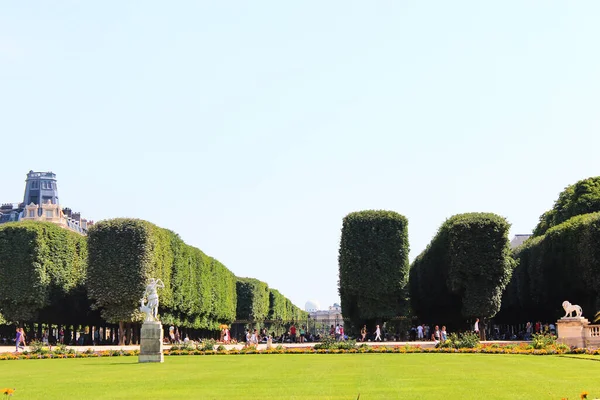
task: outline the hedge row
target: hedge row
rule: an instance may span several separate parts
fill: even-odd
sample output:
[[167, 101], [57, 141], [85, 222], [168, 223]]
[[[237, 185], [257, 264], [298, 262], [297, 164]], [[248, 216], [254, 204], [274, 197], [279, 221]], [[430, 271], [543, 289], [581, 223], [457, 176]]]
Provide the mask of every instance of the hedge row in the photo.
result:
[[266, 283], [252, 278], [238, 278], [236, 284], [238, 300], [236, 314], [240, 320], [259, 321], [263, 321], [268, 317], [269, 309], [269, 300], [270, 294], [268, 286]]
[[515, 262], [511, 256], [508, 236], [509, 224], [504, 218], [490, 213], [468, 213], [456, 215], [444, 222], [430, 244], [414, 261], [410, 270], [410, 283], [411, 303], [415, 314], [430, 322], [443, 321], [456, 321], [472, 317], [492, 317], [499, 311], [501, 303], [501, 294], [509, 281]]
[[42, 317], [45, 322], [50, 318], [58, 322], [72, 322], [76, 318], [84, 319], [85, 315], [79, 313], [81, 307], [87, 306], [84, 287], [87, 264], [87, 242], [83, 236], [50, 223], [32, 222], [19, 222], [0, 225], [0, 311], [7, 320], [33, 320]]
[[408, 303], [407, 287], [409, 266], [408, 257], [409, 248], [408, 241], [408, 220], [396, 212], [368, 210], [349, 214], [343, 220], [339, 257], [339, 291], [344, 318], [349, 320], [351, 329], [356, 333], [365, 324], [372, 326], [405, 313]]
[[[185, 244], [177, 234], [144, 221], [133, 219], [113, 219], [98, 223], [91, 229], [87, 238], [51, 223], [21, 222], [0, 225], [0, 313], [9, 321], [22, 321], [74, 324], [85, 324], [91, 314], [95, 318], [93, 324], [100, 323], [102, 319], [111, 323], [139, 321], [142, 316], [139, 312], [140, 300], [149, 278], [160, 278], [165, 284], [165, 288], [159, 290], [160, 302], [159, 312], [163, 323], [198, 329], [217, 329], [221, 323], [230, 323], [237, 319], [265, 320], [269, 315], [281, 313], [270, 310], [270, 291], [264, 282], [245, 278], [240, 281], [253, 282], [253, 287], [260, 288], [260, 295], [252, 289], [239, 305], [237, 301], [238, 279], [223, 264], [194, 247]], [[284, 304], [283, 315], [300, 314], [300, 310], [282, 295], [275, 305]], [[251, 312], [235, 316], [237, 308]]]
[[503, 314], [519, 317], [521, 319], [554, 320], [563, 313], [561, 305], [566, 300], [579, 305], [590, 314], [600, 309], [600, 239], [600, 211], [577, 216], [547, 230], [545, 234], [528, 240], [523, 245], [516, 249], [514, 255], [519, 261], [503, 299]]

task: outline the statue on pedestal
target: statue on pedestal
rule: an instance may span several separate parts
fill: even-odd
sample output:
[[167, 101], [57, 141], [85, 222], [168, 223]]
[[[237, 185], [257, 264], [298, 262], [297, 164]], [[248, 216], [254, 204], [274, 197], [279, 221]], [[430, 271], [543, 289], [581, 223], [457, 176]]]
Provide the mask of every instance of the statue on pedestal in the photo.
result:
[[158, 321], [157, 314], [158, 313], [159, 299], [157, 289], [160, 288], [164, 288], [165, 286], [162, 280], [160, 279], [151, 278], [144, 292], [141, 302], [140, 311], [144, 313], [145, 317], [144, 321]]
[[562, 303], [563, 309], [564, 309], [566, 313], [564, 317], [562, 318], [572, 317], [572, 313], [575, 312], [578, 318], [582, 317], [582, 308], [578, 305], [574, 305], [569, 302], [569, 301], [565, 301]]

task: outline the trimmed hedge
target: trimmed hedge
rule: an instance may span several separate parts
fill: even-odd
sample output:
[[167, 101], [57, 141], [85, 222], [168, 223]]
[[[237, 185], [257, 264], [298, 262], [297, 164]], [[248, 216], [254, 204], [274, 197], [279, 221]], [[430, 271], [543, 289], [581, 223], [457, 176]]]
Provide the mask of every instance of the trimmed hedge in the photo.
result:
[[261, 322], [265, 320], [269, 314], [270, 294], [267, 283], [251, 278], [238, 278], [236, 283], [237, 293], [237, 305], [236, 318], [240, 320]]
[[161, 278], [166, 288], [159, 290], [160, 302], [159, 312], [163, 323], [199, 329], [217, 329], [220, 323], [233, 321], [235, 314], [236, 295], [235, 288], [235, 276], [221, 264], [194, 247], [186, 245], [175, 233], [158, 227], [146, 221], [134, 219], [112, 219], [95, 224], [89, 231], [89, 259], [88, 280], [89, 294], [101, 312], [103, 318], [110, 322], [127, 322], [140, 320], [141, 316], [138, 310], [143, 292], [149, 278]]
[[510, 225], [503, 217], [490, 213], [469, 213], [456, 215], [444, 222], [430, 244], [413, 262], [410, 272], [410, 286], [412, 307], [418, 316], [425, 321], [450, 321], [473, 317], [492, 317], [499, 311], [501, 303], [501, 294], [509, 281], [515, 262], [511, 256], [508, 235]]
[[534, 230], [534, 236], [541, 236], [549, 229], [566, 221], [575, 216], [600, 211], [600, 177], [591, 177], [577, 182], [573, 185], [568, 186], [559, 196], [555, 203], [553, 208], [542, 215], [538, 224]]
[[357, 332], [363, 324], [371, 326], [397, 316], [404, 315], [408, 307], [407, 288], [409, 266], [408, 257], [409, 248], [408, 241], [408, 222], [405, 217], [395, 212], [370, 210], [351, 213], [346, 216], [343, 221], [339, 254], [339, 290], [343, 315], [350, 323], [350, 329]]
[[549, 229], [544, 235], [530, 239], [514, 251], [515, 257], [519, 260], [519, 264], [507, 289], [503, 301], [503, 313], [520, 319], [541, 320], [555, 320], [563, 315], [562, 302], [567, 300], [582, 307], [589, 315], [600, 308], [600, 212], [596, 212], [577, 216]]
[[6, 319], [19, 322], [38, 320], [40, 311], [44, 309], [43, 322], [64, 323], [72, 315], [68, 311], [80, 305], [81, 301], [85, 302], [85, 292], [84, 285], [87, 267], [87, 243], [85, 237], [51, 223], [27, 221], [0, 225], [0, 310]]

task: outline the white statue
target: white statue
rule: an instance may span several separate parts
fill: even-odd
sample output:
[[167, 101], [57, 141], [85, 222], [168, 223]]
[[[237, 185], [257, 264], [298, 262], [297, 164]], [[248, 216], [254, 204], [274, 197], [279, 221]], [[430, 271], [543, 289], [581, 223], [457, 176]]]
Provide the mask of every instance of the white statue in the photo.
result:
[[582, 308], [578, 305], [574, 305], [569, 302], [569, 301], [565, 301], [562, 303], [563, 309], [564, 309], [566, 313], [564, 317], [562, 318], [572, 317], [572, 313], [574, 312], [576, 313], [576, 317], [581, 317], [582, 315]]
[[157, 315], [159, 303], [159, 299], [158, 295], [157, 288], [164, 288], [165, 286], [161, 279], [151, 278], [149, 284], [147, 285], [142, 298], [141, 301], [140, 311], [145, 314], [145, 321], [158, 321]]

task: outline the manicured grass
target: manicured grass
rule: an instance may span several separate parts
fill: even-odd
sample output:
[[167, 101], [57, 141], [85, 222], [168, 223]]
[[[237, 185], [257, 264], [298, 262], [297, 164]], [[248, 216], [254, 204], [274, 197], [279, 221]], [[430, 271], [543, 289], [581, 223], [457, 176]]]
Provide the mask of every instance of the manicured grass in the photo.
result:
[[17, 388], [13, 399], [79, 399], [104, 398], [127, 399], [294, 399], [356, 399], [360, 392], [360, 400], [377, 399], [557, 399], [564, 398], [577, 399], [583, 390], [589, 391], [591, 398], [600, 397], [600, 363], [590, 359], [554, 356], [467, 354], [344, 354], [340, 355], [263, 355], [215, 356], [167, 356], [164, 364], [137, 364], [137, 357], [117, 357], [74, 359], [0, 361], [0, 387]]

